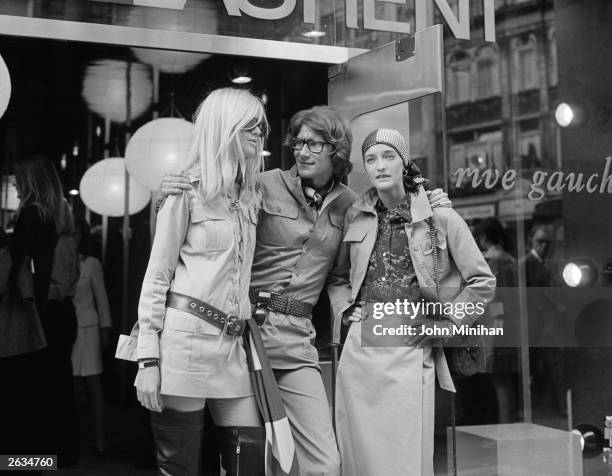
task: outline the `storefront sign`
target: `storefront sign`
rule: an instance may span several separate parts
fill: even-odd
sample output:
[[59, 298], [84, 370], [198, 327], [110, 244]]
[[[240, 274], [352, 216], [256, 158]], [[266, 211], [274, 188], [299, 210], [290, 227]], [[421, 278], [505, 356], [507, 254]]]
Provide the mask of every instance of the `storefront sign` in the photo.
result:
[[113, 3], [130, 5], [147, 7], [164, 8], [166, 9], [181, 10], [183, 9], [185, 5], [187, 0], [91, 0], [96, 1], [108, 3]]
[[[458, 39], [470, 40], [470, 0], [457, 0], [457, 14], [447, 0], [392, 0], [392, 2], [403, 6], [408, 2], [414, 2], [415, 31], [419, 31], [429, 26], [427, 18], [433, 4], [436, 5], [454, 36]], [[368, 30], [385, 31], [406, 34], [413, 32], [410, 23], [406, 22], [377, 19], [375, 14], [376, 6], [390, 0], [346, 0], [345, 11], [346, 24], [347, 28], [359, 29], [358, 20], [359, 1], [363, 4], [363, 28]], [[296, 8], [298, 0], [282, 0], [280, 5], [273, 7], [261, 7], [252, 4], [250, 0], [223, 0], [224, 7], [230, 16], [240, 16], [244, 14], [251, 17], [263, 20], [281, 20], [292, 14]], [[178, 9], [183, 9], [187, 0], [92, 0], [110, 3], [116, 3], [147, 7]], [[483, 4], [484, 39], [488, 42], [495, 42], [495, 7], [494, 0], [482, 0]], [[301, 0], [303, 4], [303, 22], [309, 24], [316, 24], [316, 0]]]
[[[553, 193], [560, 193], [566, 190], [570, 192], [580, 192], [585, 191], [590, 194], [599, 193], [605, 193], [612, 194], [612, 155], [604, 159], [605, 163], [602, 174], [595, 173], [587, 177], [584, 173], [567, 173], [560, 171], [550, 172], [539, 170], [533, 173], [527, 196], [531, 201], [538, 201], [546, 196], [546, 192]], [[489, 170], [481, 171], [477, 169], [459, 168], [453, 174], [456, 179], [455, 185], [458, 189], [463, 186], [471, 179], [472, 188], [483, 186], [488, 189], [492, 189], [500, 185], [505, 190], [509, 190], [514, 187], [516, 181], [517, 173], [515, 169], [509, 169], [503, 174], [498, 170]]]
[[[427, 26], [426, 13], [428, 8], [432, 8], [425, 2], [433, 2], [438, 8], [454, 36], [459, 39], [470, 39], [470, 5], [469, 0], [458, 0], [458, 15], [454, 12], [447, 0], [414, 0], [416, 30], [421, 30]], [[280, 20], [290, 15], [295, 9], [297, 0], [284, 0], [278, 7], [266, 8], [255, 6], [248, 0], [222, 0], [229, 15], [234, 16], [239, 16], [243, 13], [249, 16], [264, 20]], [[363, 28], [372, 30], [385, 31], [407, 34], [411, 33], [410, 23], [376, 19], [375, 15], [376, 5], [384, 0], [363, 0]], [[485, 35], [485, 41], [495, 42], [495, 23], [494, 0], [482, 0]], [[358, 0], [346, 0], [346, 27], [358, 29]], [[303, 0], [303, 22], [312, 24], [316, 23], [316, 0]], [[392, 0], [397, 4], [406, 4], [405, 0]]]

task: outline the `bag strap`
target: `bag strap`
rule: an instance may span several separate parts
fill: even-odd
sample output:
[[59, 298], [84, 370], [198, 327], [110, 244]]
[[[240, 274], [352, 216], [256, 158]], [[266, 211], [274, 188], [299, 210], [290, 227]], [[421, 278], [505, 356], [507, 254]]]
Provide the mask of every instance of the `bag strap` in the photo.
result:
[[[437, 235], [433, 219], [431, 216], [427, 221], [429, 226], [429, 230], [432, 247], [432, 252], [434, 271], [434, 277], [436, 298], [439, 302], [440, 296], [440, 283], [437, 242]], [[452, 475], [457, 476], [457, 465], [456, 442], [456, 408], [455, 393], [450, 391], [451, 395], [451, 402], [450, 402], [452, 433], [451, 432], [452, 446]]]
[[436, 299], [439, 300], [440, 298], [440, 281], [438, 260], [438, 256], [437, 235], [433, 219], [433, 217], [429, 217], [427, 220], [429, 226], [429, 230], [432, 247], [432, 251], [434, 271], [434, 276]]

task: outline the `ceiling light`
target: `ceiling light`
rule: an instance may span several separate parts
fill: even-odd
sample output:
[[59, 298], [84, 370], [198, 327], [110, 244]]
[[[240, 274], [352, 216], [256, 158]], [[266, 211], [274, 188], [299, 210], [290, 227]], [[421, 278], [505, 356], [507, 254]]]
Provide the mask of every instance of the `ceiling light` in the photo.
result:
[[252, 77], [248, 68], [244, 63], [237, 63], [230, 66], [229, 77], [231, 81], [235, 84], [246, 84], [252, 82]]
[[320, 30], [316, 29], [301, 33], [301, 35], [307, 38], [311, 39], [320, 38], [326, 35], [326, 33], [325, 32]]
[[263, 150], [261, 154], [262, 157], [270, 157], [272, 155], [271, 152], [267, 150]]
[[69, 195], [74, 196], [75, 196], [79, 195], [79, 191], [76, 189], [72, 189], [69, 191]]
[[251, 82], [252, 80], [253, 79], [249, 76], [245, 75], [241, 76], [239, 76], [232, 78], [232, 82], [236, 84], [246, 84]]

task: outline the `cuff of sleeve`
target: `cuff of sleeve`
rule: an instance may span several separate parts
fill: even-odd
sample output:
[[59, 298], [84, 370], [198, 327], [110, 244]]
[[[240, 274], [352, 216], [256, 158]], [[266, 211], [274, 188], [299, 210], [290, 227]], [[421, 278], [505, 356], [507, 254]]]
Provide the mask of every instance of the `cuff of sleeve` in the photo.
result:
[[142, 334], [142, 331], [138, 337], [138, 342], [136, 356], [137, 359], [150, 358], [155, 358], [159, 359], [159, 337], [157, 333], [151, 334]]

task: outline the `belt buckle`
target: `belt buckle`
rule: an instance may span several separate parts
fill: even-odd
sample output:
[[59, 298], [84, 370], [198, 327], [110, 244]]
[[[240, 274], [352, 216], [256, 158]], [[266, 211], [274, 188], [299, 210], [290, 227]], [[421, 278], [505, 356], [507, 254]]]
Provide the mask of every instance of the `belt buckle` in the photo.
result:
[[244, 330], [245, 326], [242, 319], [238, 316], [234, 316], [228, 315], [227, 318], [228, 322], [227, 326], [228, 330], [228, 333], [231, 333], [235, 335], [240, 335]]

